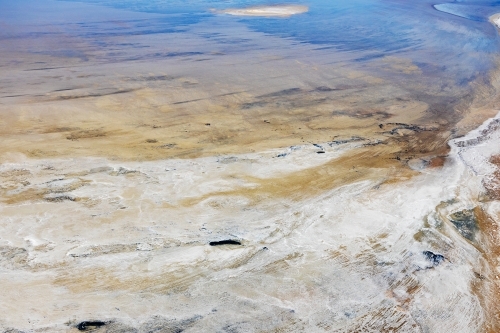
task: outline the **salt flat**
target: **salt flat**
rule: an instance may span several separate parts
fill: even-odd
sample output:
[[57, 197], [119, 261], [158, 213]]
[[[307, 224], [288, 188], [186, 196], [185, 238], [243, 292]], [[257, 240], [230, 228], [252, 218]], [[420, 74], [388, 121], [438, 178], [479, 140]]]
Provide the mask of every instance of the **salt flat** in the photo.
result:
[[[410, 179], [394, 184], [385, 184], [391, 173], [387, 170], [374, 170], [370, 177], [342, 184], [319, 194], [278, 197], [262, 188], [279, 180], [338, 160], [363, 146], [363, 142], [324, 147], [325, 154], [318, 154], [315, 146], [299, 146], [285, 152], [278, 150], [246, 155], [136, 163], [83, 158], [64, 160], [26, 160], [2, 165], [0, 173], [3, 185], [13, 184], [4, 192], [1, 206], [3, 238], [9, 245], [2, 246], [2, 285], [17, 292], [0, 295], [4, 327], [46, 327], [53, 331], [66, 331], [82, 319], [106, 321], [112, 327], [143, 331], [147, 325], [177, 317], [175, 324], [189, 331], [217, 330], [224, 325], [244, 321], [245, 325], [268, 330], [291, 326], [314, 331], [321, 327], [327, 330], [396, 327], [407, 333], [423, 327], [435, 331], [447, 330], [470, 332], [487, 320], [481, 302], [467, 286], [480, 274], [486, 276], [490, 270], [481, 259], [480, 234], [471, 245], [464, 242], [450, 220], [451, 213], [464, 210], [493, 207], [477, 201], [484, 179], [494, 171], [491, 167], [482, 173], [470, 173], [477, 166], [488, 165], [489, 156], [500, 153], [491, 140], [500, 140], [500, 131], [496, 128], [479, 146], [469, 141], [481, 136], [480, 130], [455, 141], [448, 161], [443, 168], [422, 170]], [[38, 193], [40, 198], [13, 204], [8, 201], [23, 192]], [[241, 245], [209, 246], [210, 241], [237, 240]], [[444, 256], [444, 261], [431, 259], [426, 251]], [[446, 315], [446, 321], [433, 315], [438, 310]], [[29, 313], [21, 313], [18, 308], [32, 308]], [[385, 315], [385, 320], [376, 325], [379, 315]], [[491, 287], [498, 288], [498, 281], [490, 281]], [[227, 307], [228, 302], [238, 307]]]
[[0, 286], [0, 331], [11, 332], [352, 332], [497, 332], [499, 308], [500, 134], [496, 32], [491, 23], [479, 21], [472, 23], [423, 4], [392, 3], [390, 8], [376, 1], [247, 7], [241, 2], [212, 4], [218, 8], [210, 12], [205, 2], [130, 2], [21, 1], [0, 4], [0, 107]]

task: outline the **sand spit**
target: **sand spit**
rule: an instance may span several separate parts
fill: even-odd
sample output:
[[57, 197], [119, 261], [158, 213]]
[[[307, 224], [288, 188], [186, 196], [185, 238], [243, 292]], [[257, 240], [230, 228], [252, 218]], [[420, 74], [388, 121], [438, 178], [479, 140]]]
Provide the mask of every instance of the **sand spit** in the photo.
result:
[[247, 16], [270, 17], [289, 17], [293, 15], [300, 14], [304, 13], [308, 11], [308, 7], [300, 5], [277, 5], [275, 6], [258, 6], [238, 9], [236, 8], [231, 8], [220, 11], [221, 13], [238, 16]]
[[[496, 169], [488, 160], [499, 153], [500, 129], [494, 125], [498, 117], [463, 138], [452, 141], [450, 155], [443, 168], [422, 168], [404, 181], [386, 182], [397, 177], [395, 167], [371, 166], [371, 174], [355, 166], [342, 168], [348, 157], [361, 154], [369, 143], [362, 140], [333, 144], [324, 142], [250, 154], [143, 162], [113, 162], [103, 158], [21, 160], [0, 165], [3, 188], [1, 194], [0, 282], [6, 292], [0, 293], [1, 330], [15, 328], [24, 331], [76, 332], [82, 328], [95, 328], [96, 332], [150, 332], [158, 328], [189, 332], [210, 331], [287, 331], [378, 332], [394, 330], [401, 332], [477, 332], [480, 326], [495, 332], [498, 284], [495, 259], [488, 254], [488, 245], [498, 234], [499, 202], [484, 200], [484, 183]], [[329, 186], [322, 185], [336, 178], [345, 180]], [[285, 179], [295, 179], [294, 187]], [[351, 172], [338, 175], [344, 169]]]

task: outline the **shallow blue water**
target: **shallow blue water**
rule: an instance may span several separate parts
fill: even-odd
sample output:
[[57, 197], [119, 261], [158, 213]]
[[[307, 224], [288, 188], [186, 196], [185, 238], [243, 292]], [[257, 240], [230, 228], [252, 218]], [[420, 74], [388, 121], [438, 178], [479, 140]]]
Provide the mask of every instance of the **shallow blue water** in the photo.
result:
[[136, 11], [167, 14], [163, 20], [161, 29], [145, 29], [139, 33], [161, 33], [187, 30], [191, 26], [201, 22], [214, 22], [228, 19], [243, 23], [253, 30], [285, 38], [291, 38], [301, 43], [316, 44], [318, 49], [330, 49], [334, 52], [349, 52], [353, 57], [353, 61], [363, 62], [389, 55], [402, 55], [411, 59], [424, 70], [431, 67], [433, 72], [440, 69], [446, 75], [454, 77], [456, 85], [463, 85], [485, 73], [494, 66], [494, 59], [500, 50], [496, 29], [488, 21], [489, 16], [500, 11], [500, 1], [471, 0], [440, 3], [436, 1], [344, 0], [334, 1], [328, 0], [290, 1], [286, 3], [304, 4], [309, 6], [309, 12], [286, 19], [276, 18], [230, 17], [212, 14], [209, 9], [221, 9], [231, 7], [241, 7], [266, 4], [278, 4], [284, 1], [238, 0], [229, 1], [213, 0], [170, 1], [104, 0], [86, 0], [78, 1]]
[[[267, 4], [281, 4], [283, 0], [191, 0], [187, 1], [173, 0], [61, 0], [57, 2], [47, 1], [43, 6], [53, 6], [54, 10], [50, 17], [37, 16], [37, 10], [24, 10], [40, 4], [31, 0], [8, 1], [0, 0], [0, 21], [11, 25], [22, 24], [38, 25], [29, 32], [31, 37], [49, 33], [40, 28], [43, 24], [52, 24], [65, 15], [58, 12], [57, 4], [84, 3], [122, 9], [129, 11], [162, 14], [147, 20], [128, 20], [126, 26], [118, 26], [102, 19], [96, 20], [91, 13], [82, 20], [65, 25], [61, 29], [66, 34], [89, 40], [98, 47], [105, 47], [104, 37], [123, 37], [126, 44], [128, 36], [141, 36], [188, 32], [196, 27], [210, 30], [203, 37], [217, 36], [222, 27], [243, 25], [252, 30], [276, 37], [285, 38], [300, 44], [307, 44], [318, 50], [322, 50], [323, 63], [338, 61], [340, 55], [354, 66], [362, 66], [364, 70], [373, 71], [382, 76], [390, 75], [379, 69], [377, 63], [382, 57], [391, 56], [410, 60], [420, 68], [421, 75], [411, 77], [436, 91], [451, 85], [455, 88], [467, 87], [469, 83], [487, 75], [497, 65], [497, 58], [500, 53], [500, 41], [496, 29], [488, 20], [489, 16], [500, 11], [500, 1], [475, 0], [447, 2], [424, 0], [414, 1], [390, 0], [291, 0], [286, 3], [308, 5], [309, 12], [284, 19], [278, 18], [239, 17], [213, 13], [211, 9], [235, 8]], [[70, 55], [81, 51], [69, 49], [35, 51]], [[410, 79], [404, 75], [398, 79], [403, 84], [407, 84]], [[11, 38], [4, 34], [0, 30], [0, 38]], [[192, 53], [207, 51], [193, 48]], [[244, 52], [236, 47], [234, 52]], [[17, 33], [16, 28], [8, 33]]]

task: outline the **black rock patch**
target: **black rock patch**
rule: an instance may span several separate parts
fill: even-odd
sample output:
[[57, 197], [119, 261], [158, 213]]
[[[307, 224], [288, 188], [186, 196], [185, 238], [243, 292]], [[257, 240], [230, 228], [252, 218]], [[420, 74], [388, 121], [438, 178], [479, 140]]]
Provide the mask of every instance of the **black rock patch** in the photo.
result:
[[438, 265], [445, 260], [445, 258], [444, 256], [440, 254], [436, 254], [430, 251], [423, 251], [423, 253], [426, 257], [426, 259], [430, 261], [433, 265], [433, 266], [437, 266]]
[[75, 327], [79, 330], [82, 331], [86, 331], [95, 329], [102, 326], [106, 325], [106, 323], [102, 321], [82, 321]]
[[241, 242], [236, 240], [223, 240], [219, 241], [213, 241], [208, 244], [211, 246], [230, 245], [241, 245]]

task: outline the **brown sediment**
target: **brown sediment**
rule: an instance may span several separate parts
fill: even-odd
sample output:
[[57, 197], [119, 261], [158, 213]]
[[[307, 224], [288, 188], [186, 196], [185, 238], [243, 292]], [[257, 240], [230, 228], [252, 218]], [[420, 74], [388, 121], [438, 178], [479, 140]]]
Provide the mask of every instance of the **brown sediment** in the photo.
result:
[[[480, 274], [485, 277], [479, 281], [479, 289], [477, 294], [483, 301], [487, 316], [487, 322], [484, 329], [488, 333], [500, 332], [500, 275], [497, 269], [498, 265], [498, 258], [500, 258], [500, 212], [495, 212], [497, 216], [491, 216], [482, 209], [477, 209], [478, 224], [483, 238], [482, 251], [483, 256], [486, 261], [485, 273]], [[487, 192], [487, 200], [490, 201], [500, 200], [500, 155], [496, 155], [491, 157], [489, 162], [496, 166], [496, 170], [490, 176], [483, 180], [483, 184]]]
[[[323, 165], [274, 179], [248, 179], [249, 183], [256, 184], [255, 188], [244, 188], [226, 193], [212, 193], [209, 195], [242, 195], [258, 200], [267, 196], [299, 198], [317, 194], [350, 182], [379, 178], [388, 183], [406, 179], [416, 173], [408, 169], [405, 162], [417, 158], [430, 160], [429, 167], [440, 167], [449, 149], [447, 142], [451, 138], [450, 123], [439, 122], [428, 116], [429, 105], [415, 100], [390, 99], [373, 101], [358, 94], [358, 89], [284, 89], [276, 92], [254, 96], [247, 93], [230, 94], [213, 100], [197, 99], [187, 105], [167, 103], [160, 90], [148, 88], [123, 94], [68, 101], [35, 101], [16, 104], [5, 108], [4, 122], [0, 129], [5, 144], [0, 147], [0, 153], [8, 157], [11, 152], [20, 152], [32, 158], [101, 156], [113, 159], [138, 161], [211, 156], [222, 154], [238, 154], [313, 143], [323, 144], [348, 142], [354, 138], [362, 138], [367, 146], [352, 152], [349, 156], [334, 160]], [[42, 199], [45, 193], [29, 189], [5, 196], [10, 203]], [[195, 198], [184, 204], [192, 204], [204, 198]], [[376, 85], [363, 92], [378, 89]], [[357, 106], [355, 101], [366, 99]]]
[[432, 168], [441, 167], [443, 166], [446, 160], [446, 156], [437, 156], [433, 158], [429, 161], [428, 167]]
[[74, 140], [85, 139], [103, 137], [107, 136], [107, 133], [101, 129], [90, 129], [86, 130], [81, 130], [71, 131], [69, 135], [65, 137], [69, 140]]
[[490, 158], [489, 162], [495, 166], [496, 166], [496, 170], [488, 177], [483, 181], [483, 185], [487, 192], [488, 198], [491, 200], [500, 200], [500, 155], [495, 155]]
[[500, 332], [500, 285], [499, 272], [497, 271], [498, 261], [500, 254], [499, 216], [493, 217], [488, 214], [479, 206], [474, 209], [474, 213], [477, 221], [481, 236], [481, 243], [477, 247], [481, 252], [485, 262], [480, 272], [474, 272], [475, 277], [473, 278], [472, 285], [473, 292], [477, 295], [485, 314], [485, 322], [482, 332], [489, 333], [495, 333]]
[[428, 104], [413, 100], [402, 100], [362, 101], [360, 106], [354, 106], [360, 98], [357, 90], [350, 91], [322, 90], [287, 89], [286, 94], [280, 92], [257, 96], [241, 93], [226, 96], [213, 100], [199, 99], [187, 104], [167, 103], [159, 89], [145, 89], [116, 96], [106, 96], [73, 101], [45, 101], [20, 103], [1, 108], [4, 115], [4, 122], [0, 129], [0, 136], [5, 140], [0, 149], [0, 156], [18, 151], [33, 158], [91, 156], [101, 156], [114, 159], [140, 161], [173, 158], [188, 158], [259, 151], [295, 145], [340, 141], [354, 137], [359, 137], [400, 147], [400, 152], [393, 157], [408, 159], [417, 156], [433, 157], [446, 154], [449, 127], [431, 119], [425, 120]]
[[271, 198], [287, 198], [293, 200], [300, 200], [312, 197], [343, 185], [368, 180], [377, 179], [384, 183], [389, 183], [408, 179], [417, 173], [402, 166], [402, 162], [393, 157], [399, 149], [395, 147], [381, 145], [383, 146], [356, 149], [345, 156], [335, 159], [321, 165], [274, 178], [248, 178], [244, 179], [253, 186], [227, 191], [213, 192], [197, 198], [185, 199], [182, 204], [186, 206], [192, 205], [214, 196], [243, 196], [257, 202]]

